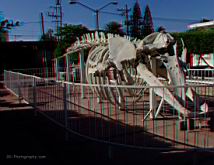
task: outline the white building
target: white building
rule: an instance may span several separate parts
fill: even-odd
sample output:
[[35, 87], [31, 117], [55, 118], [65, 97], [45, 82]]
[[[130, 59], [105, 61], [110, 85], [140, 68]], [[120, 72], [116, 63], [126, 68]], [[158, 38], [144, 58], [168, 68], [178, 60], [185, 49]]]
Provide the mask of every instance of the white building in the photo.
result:
[[196, 23], [188, 25], [188, 29], [193, 29], [198, 28], [203, 29], [214, 28], [214, 20], [211, 21], [198, 23]]

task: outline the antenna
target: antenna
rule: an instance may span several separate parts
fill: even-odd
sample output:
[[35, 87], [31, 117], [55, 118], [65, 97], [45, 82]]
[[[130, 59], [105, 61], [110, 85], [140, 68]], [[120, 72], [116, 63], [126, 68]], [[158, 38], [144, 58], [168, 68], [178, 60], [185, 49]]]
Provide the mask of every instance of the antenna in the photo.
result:
[[[48, 12], [48, 16], [56, 20], [52, 21], [55, 22], [56, 32], [58, 34], [59, 34], [60, 30], [62, 27], [62, 9], [61, 0], [56, 0], [55, 3], [56, 3], [55, 6], [50, 6], [50, 7], [52, 10], [52, 12]], [[61, 37], [58, 35], [57, 38], [58, 41], [61, 40]]]

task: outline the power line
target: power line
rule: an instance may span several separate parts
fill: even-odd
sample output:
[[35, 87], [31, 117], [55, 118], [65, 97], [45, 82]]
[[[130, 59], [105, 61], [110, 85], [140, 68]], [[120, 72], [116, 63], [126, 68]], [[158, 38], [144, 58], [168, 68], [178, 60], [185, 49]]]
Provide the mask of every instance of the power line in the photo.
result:
[[174, 22], [184, 22], [186, 23], [195, 22], [199, 20], [193, 19], [188, 19], [178, 18], [174, 18], [160, 17], [151, 17], [155, 20], [169, 21]]
[[[26, 21], [20, 23], [29, 24], [38, 24], [36, 23], [40, 24], [42, 22], [40, 21], [33, 21], [25, 22]], [[52, 23], [52, 21], [43, 21], [46, 23]]]
[[41, 37], [41, 35], [39, 35], [31, 34], [33, 35], [29, 34], [9, 34], [9, 36], [20, 36], [18, 37], [27, 36], [32, 36], [33, 37], [34, 36]]
[[100, 11], [100, 13], [109, 14], [114, 15], [123, 16], [123, 13], [118, 13], [106, 11]]

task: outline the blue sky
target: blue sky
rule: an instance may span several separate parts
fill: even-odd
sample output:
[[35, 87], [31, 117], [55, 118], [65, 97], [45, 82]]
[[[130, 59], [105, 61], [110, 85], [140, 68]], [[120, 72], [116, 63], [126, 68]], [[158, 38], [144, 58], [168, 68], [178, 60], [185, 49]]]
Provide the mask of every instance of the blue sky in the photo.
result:
[[[144, 9], [147, 4], [149, 5], [152, 15], [153, 19], [154, 27], [163, 26], [170, 32], [179, 32], [187, 30], [187, 25], [192, 22], [198, 21], [203, 18], [214, 19], [214, 0], [138, 0], [140, 4], [141, 10], [143, 16]], [[23, 22], [21, 26], [11, 30], [10, 35], [10, 40], [38, 40], [41, 35], [41, 21], [40, 17], [41, 11], [44, 15], [45, 21], [45, 30], [52, 28], [54, 29], [54, 25], [53, 19], [47, 16], [47, 12], [51, 10], [50, 6], [55, 5], [55, 0], [0, 0], [0, 15], [7, 19], [11, 19], [17, 21]], [[68, 0], [62, 0], [63, 16], [63, 24], [82, 24], [86, 26], [90, 29], [95, 29], [95, 14], [91, 11], [77, 4], [73, 5], [70, 5]], [[104, 28], [105, 24], [111, 21], [117, 21], [122, 23], [125, 18], [120, 16], [101, 13], [100, 16], [100, 28]], [[136, 0], [117, 0], [118, 4], [117, 6], [111, 5], [102, 10], [104, 11], [117, 12], [117, 8], [124, 8], [126, 4], [132, 9], [134, 4]], [[111, 1], [108, 0], [78, 0], [81, 2], [95, 9], [99, 8]]]

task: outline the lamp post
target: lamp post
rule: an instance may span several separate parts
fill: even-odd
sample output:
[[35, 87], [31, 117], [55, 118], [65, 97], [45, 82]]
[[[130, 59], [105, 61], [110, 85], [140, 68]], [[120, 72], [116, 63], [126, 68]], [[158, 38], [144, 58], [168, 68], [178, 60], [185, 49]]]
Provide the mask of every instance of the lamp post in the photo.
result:
[[129, 15], [127, 14], [131, 11], [130, 7], [129, 9], [127, 4], [126, 3], [125, 8], [119, 9], [117, 10], [120, 11], [121, 11], [123, 15], [124, 17], [125, 15], [125, 20], [126, 30], [126, 34], [129, 35]]
[[99, 15], [100, 11], [110, 5], [115, 5], [119, 4], [115, 1], [110, 2], [97, 9], [92, 8], [78, 1], [71, 0], [69, 3], [70, 4], [78, 4], [92, 11], [96, 14], [96, 30], [99, 31]]

